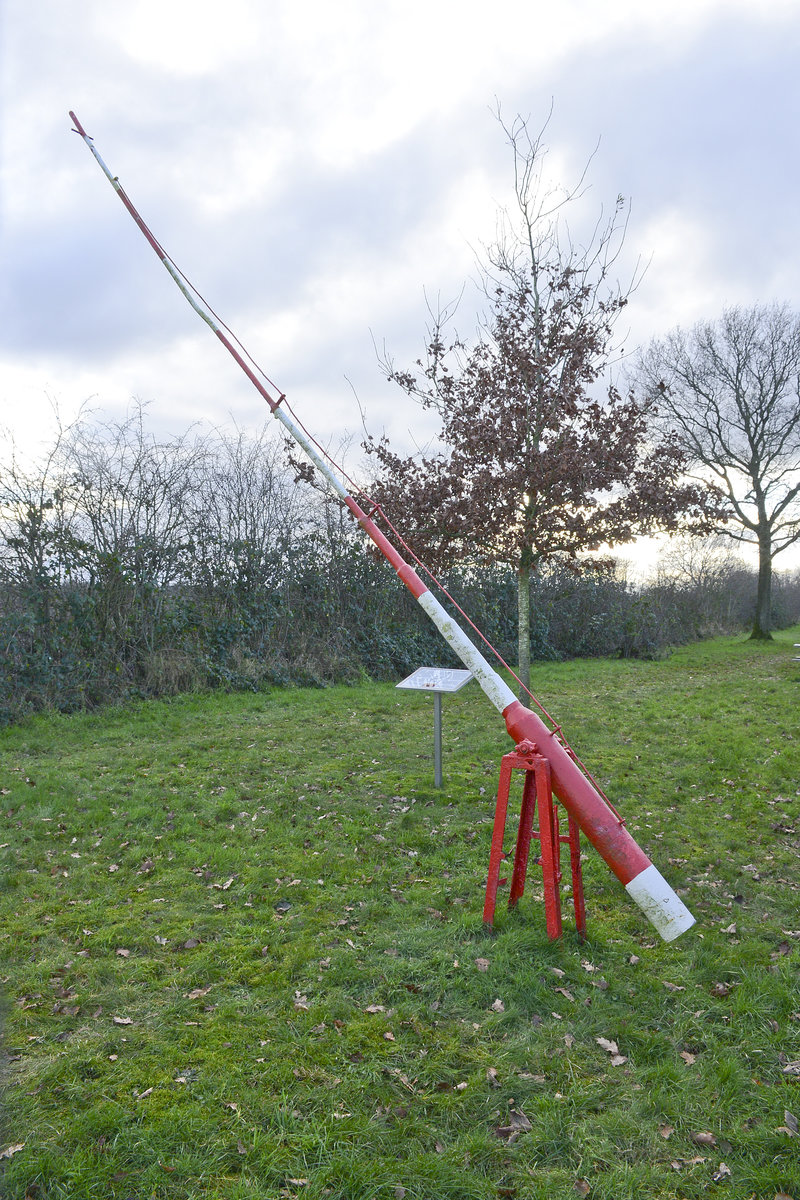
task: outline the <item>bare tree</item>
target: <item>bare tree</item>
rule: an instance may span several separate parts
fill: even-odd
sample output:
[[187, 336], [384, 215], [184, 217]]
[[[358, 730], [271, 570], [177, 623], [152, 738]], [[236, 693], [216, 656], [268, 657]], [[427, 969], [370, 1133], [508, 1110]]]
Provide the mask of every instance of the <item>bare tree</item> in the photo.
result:
[[756, 639], [770, 638], [773, 559], [800, 540], [800, 316], [783, 303], [774, 305], [726, 308], [720, 320], [697, 323], [689, 332], [678, 328], [661, 340], [654, 340], [640, 358], [632, 376], [640, 396], [657, 399], [660, 425], [677, 438], [699, 478], [724, 499], [718, 530], [739, 542], [757, 545], [759, 563], [756, 608], [751, 636]]
[[234, 597], [241, 603], [258, 594], [268, 593], [285, 574], [286, 558], [291, 552], [293, 539], [304, 523], [301, 494], [285, 464], [281, 442], [263, 429], [254, 437], [240, 430], [218, 433], [209, 445], [210, 452], [190, 501], [188, 518], [191, 529], [192, 557], [186, 580], [211, 592]]
[[691, 600], [696, 618], [696, 634], [702, 637], [713, 636], [740, 628], [750, 610], [756, 586], [755, 572], [735, 551], [729, 539], [718, 533], [707, 537], [687, 536], [674, 538], [659, 556], [655, 576], [650, 582], [658, 589], [670, 589]]
[[61, 446], [63, 490], [73, 496], [76, 516], [72, 523], [71, 556], [87, 587], [97, 596], [97, 619], [101, 636], [109, 636], [125, 655], [130, 652], [134, 658], [154, 650], [158, 623], [170, 590], [184, 577], [191, 546], [187, 517], [192, 492], [203, 478], [207, 449], [204, 439], [191, 432], [160, 441], [146, 429], [144, 407], [137, 403], [128, 417], [120, 422], [78, 423]]

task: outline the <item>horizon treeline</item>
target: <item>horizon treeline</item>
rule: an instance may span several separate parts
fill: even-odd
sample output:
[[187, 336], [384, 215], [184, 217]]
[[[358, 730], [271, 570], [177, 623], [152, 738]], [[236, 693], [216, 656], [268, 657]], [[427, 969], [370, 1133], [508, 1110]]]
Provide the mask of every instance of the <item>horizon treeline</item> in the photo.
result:
[[[399, 679], [420, 665], [457, 665], [447, 645], [338, 503], [294, 475], [283, 443], [271, 433], [215, 432], [156, 438], [146, 427], [144, 409], [139, 405], [127, 420], [115, 424], [86, 417], [61, 432], [37, 466], [23, 467], [12, 453], [0, 466], [0, 725], [39, 710], [75, 711], [140, 696], [163, 696], [217, 687], [256, 690], [272, 686], [320, 686], [362, 678]], [[753, 617], [757, 572], [717, 544], [686, 542], [668, 551], [647, 583], [632, 585], [617, 564], [579, 573], [563, 562], [539, 572], [532, 584], [531, 657], [536, 661], [583, 656], [658, 656], [671, 646], [707, 636], [744, 630]], [[466, 561], [444, 578], [449, 591], [508, 662], [515, 660], [517, 632], [516, 576], [509, 570]], [[800, 616], [800, 571], [776, 576], [773, 625], [784, 628]]]

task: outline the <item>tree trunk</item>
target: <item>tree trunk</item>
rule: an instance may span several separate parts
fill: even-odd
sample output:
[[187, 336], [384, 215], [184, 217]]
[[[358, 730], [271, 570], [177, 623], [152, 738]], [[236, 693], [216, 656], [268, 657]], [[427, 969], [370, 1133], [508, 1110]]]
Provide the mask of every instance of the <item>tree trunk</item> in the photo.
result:
[[750, 640], [771, 640], [771, 612], [772, 554], [770, 531], [762, 527], [759, 531], [759, 565], [755, 617]]
[[[526, 688], [530, 688], [530, 566], [523, 563], [518, 570], [518, 676]], [[519, 699], [525, 701], [527, 694], [521, 691]]]

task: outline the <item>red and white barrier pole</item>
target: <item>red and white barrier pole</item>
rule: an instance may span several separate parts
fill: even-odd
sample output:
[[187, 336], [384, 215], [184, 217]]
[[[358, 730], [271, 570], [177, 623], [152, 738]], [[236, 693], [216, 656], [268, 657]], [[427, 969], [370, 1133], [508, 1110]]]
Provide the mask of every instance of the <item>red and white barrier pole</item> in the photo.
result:
[[207, 306], [199, 302], [133, 206], [116, 177], [112, 175], [74, 113], [69, 112], [73, 123], [149, 244], [193, 308], [209, 326], [266, 401], [271, 412], [293, 438], [395, 570], [402, 581], [500, 713], [515, 744], [525, 740], [537, 743], [540, 753], [550, 761], [553, 790], [631, 896], [666, 941], [672, 941], [694, 924], [693, 916], [627, 830], [624, 825], [545, 723], [516, 699], [513, 692], [410, 566], [355, 500], [323, 456], [282, 405], [283, 397], [274, 398], [232, 344]]

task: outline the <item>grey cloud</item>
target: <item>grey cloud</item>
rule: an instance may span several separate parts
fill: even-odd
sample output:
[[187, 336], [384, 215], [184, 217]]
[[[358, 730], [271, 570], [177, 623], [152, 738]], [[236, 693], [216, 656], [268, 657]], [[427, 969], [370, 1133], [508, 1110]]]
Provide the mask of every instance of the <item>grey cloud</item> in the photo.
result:
[[[272, 43], [266, 17], [264, 59], [192, 77], [132, 61], [122, 48], [65, 17], [62, 5], [18, 3], [6, 7], [5, 30], [16, 50], [7, 74], [2, 143], [5, 186], [24, 189], [26, 204], [8, 206], [2, 228], [3, 277], [0, 286], [0, 364], [56, 360], [65, 380], [94, 362], [105, 371], [124, 357], [157, 355], [177, 339], [192, 335], [198, 324], [69, 125], [66, 109], [73, 106], [161, 242], [227, 322], [259, 328], [326, 288], [334, 310], [322, 311], [307, 332], [299, 361], [288, 365], [297, 387], [340, 393], [345, 374], [391, 418], [392, 394], [380, 378], [372, 350], [372, 333], [404, 361], [420, 351], [426, 318], [423, 288], [449, 299], [458, 292], [469, 254], [450, 270], [424, 263], [419, 278], [385, 311], [383, 281], [441, 219], [450, 195], [468, 186], [470, 171], [484, 171], [501, 202], [510, 186], [510, 159], [489, 111], [494, 96], [484, 83], [451, 109], [430, 99], [425, 115], [379, 150], [342, 160], [322, 153], [317, 126], [333, 75], [320, 82], [302, 44]], [[493, 87], [509, 116], [521, 110], [537, 124], [555, 101], [549, 136], [580, 167], [600, 136], [602, 141], [590, 171], [592, 201], [611, 203], [620, 191], [633, 199], [628, 250], [648, 252], [643, 229], [671, 207], [704, 223], [716, 289], [731, 285], [761, 298], [782, 269], [782, 279], [800, 278], [795, 130], [800, 122], [800, 86], [796, 71], [800, 14], [770, 21], [719, 8], [696, 35], [621, 33], [556, 57], [554, 67], [528, 66], [524, 45], [513, 46]], [[342, 313], [335, 282], [351, 270], [368, 272], [364, 293], [375, 291], [375, 312]], [[274, 164], [231, 208], [209, 206], [208, 198], [233, 189], [252, 161]], [[495, 233], [492, 227], [463, 230], [464, 239], [477, 246]], [[377, 100], [352, 77], [345, 80], [365, 108]], [[650, 267], [647, 287], [658, 291], [659, 258]], [[796, 282], [786, 300], [800, 304]], [[467, 328], [473, 296], [464, 297]]]

